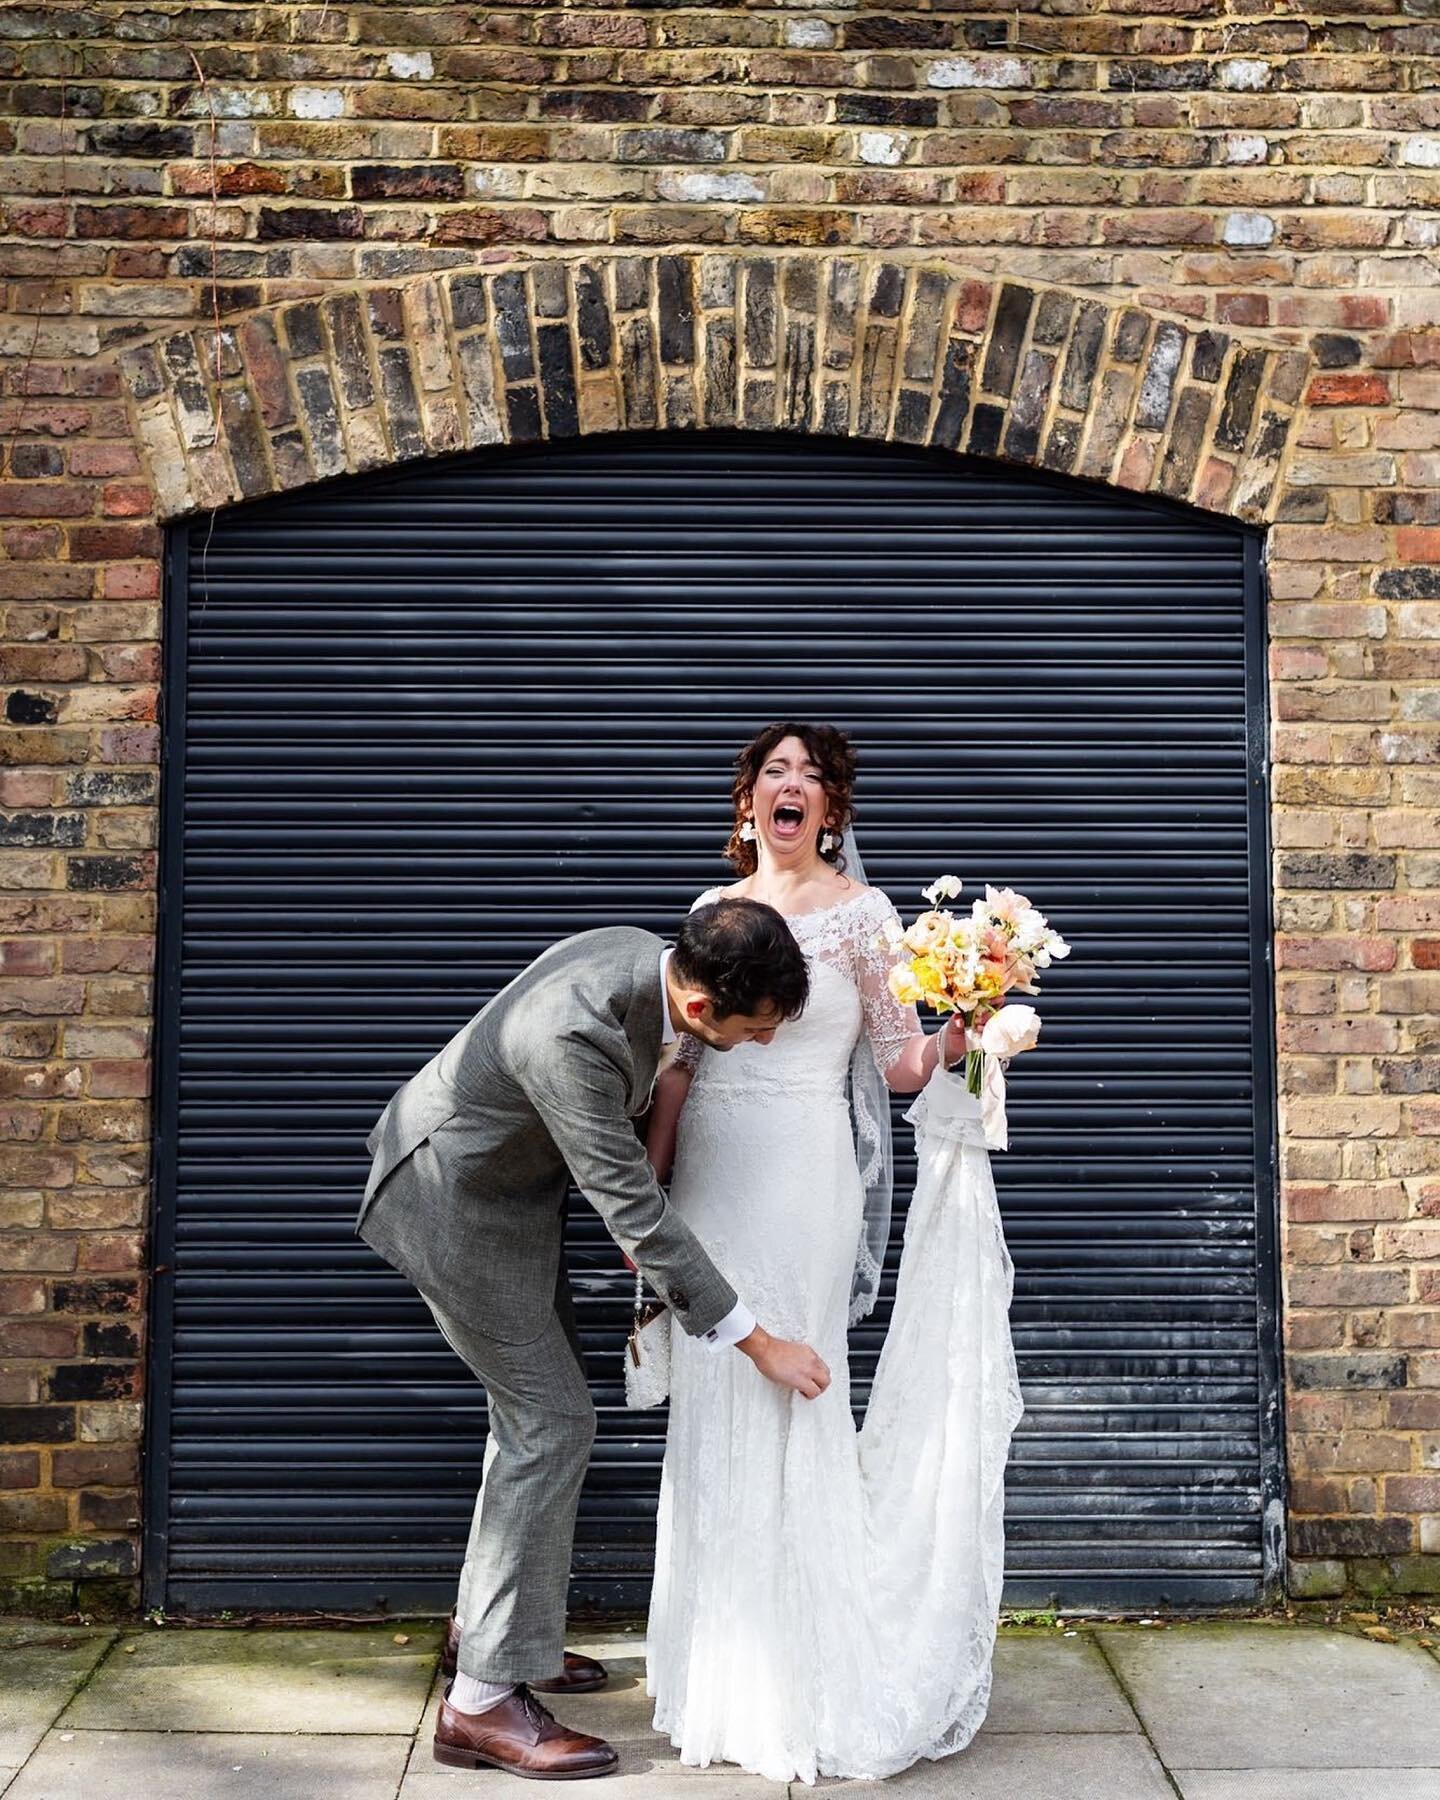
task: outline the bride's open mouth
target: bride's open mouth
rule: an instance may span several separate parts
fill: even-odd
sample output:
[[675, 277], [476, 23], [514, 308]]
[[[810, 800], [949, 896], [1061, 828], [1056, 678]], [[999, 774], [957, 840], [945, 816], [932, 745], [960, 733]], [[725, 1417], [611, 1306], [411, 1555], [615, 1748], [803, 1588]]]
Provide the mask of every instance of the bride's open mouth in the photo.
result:
[[774, 808], [771, 815], [771, 828], [774, 835], [781, 840], [792, 840], [798, 838], [804, 830], [805, 816], [803, 808], [783, 804]]

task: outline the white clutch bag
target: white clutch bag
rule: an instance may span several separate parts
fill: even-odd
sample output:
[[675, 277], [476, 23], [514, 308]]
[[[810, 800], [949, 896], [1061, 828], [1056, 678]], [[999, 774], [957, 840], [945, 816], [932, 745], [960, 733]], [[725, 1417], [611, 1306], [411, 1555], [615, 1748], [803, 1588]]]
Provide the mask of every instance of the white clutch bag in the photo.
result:
[[653, 1408], [664, 1403], [669, 1394], [671, 1355], [671, 1317], [669, 1309], [657, 1300], [645, 1303], [643, 1278], [637, 1270], [633, 1321], [625, 1352], [625, 1399], [627, 1407], [634, 1410]]

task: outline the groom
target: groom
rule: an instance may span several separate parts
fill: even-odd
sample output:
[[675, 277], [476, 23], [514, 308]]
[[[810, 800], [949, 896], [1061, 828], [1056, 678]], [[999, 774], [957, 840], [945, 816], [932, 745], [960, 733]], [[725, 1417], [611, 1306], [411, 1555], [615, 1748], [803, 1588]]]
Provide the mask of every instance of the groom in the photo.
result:
[[390, 1102], [367, 1141], [374, 1160], [356, 1230], [419, 1289], [449, 1343], [488, 1390], [490, 1436], [457, 1605], [458, 1665], [434, 1736], [436, 1760], [461, 1767], [490, 1766], [549, 1780], [607, 1774], [618, 1764], [610, 1745], [559, 1725], [532, 1692], [582, 1692], [606, 1680], [602, 1665], [563, 1651], [564, 1616], [576, 1509], [595, 1429], [562, 1255], [566, 1194], [573, 1181], [670, 1308], [676, 1324], [721, 1354], [736, 1346], [768, 1378], [811, 1399], [829, 1384], [825, 1364], [807, 1346], [772, 1337], [760, 1327], [670, 1204], [650, 1169], [632, 1122], [648, 1105], [656, 1074], [687, 1033], [720, 1052], [746, 1042], [765, 1043], [804, 1007], [809, 987], [805, 961], [782, 917], [765, 904], [730, 898], [691, 912], [672, 949], [644, 930], [621, 927], [591, 931], [553, 946], [489, 1003]]

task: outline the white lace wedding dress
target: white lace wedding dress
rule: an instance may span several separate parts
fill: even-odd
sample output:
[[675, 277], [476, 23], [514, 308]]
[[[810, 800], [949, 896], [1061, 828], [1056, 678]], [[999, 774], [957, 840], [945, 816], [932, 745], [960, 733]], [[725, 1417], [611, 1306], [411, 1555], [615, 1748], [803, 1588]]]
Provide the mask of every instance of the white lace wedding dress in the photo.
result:
[[937, 1075], [909, 1115], [923, 1133], [919, 1179], [908, 1221], [893, 1316], [862, 1431], [853, 1426], [847, 1362], [847, 1318], [863, 1204], [846, 1089], [850, 1055], [864, 1030], [883, 1070], [920, 1028], [913, 1009], [898, 1007], [884, 982], [889, 960], [874, 939], [894, 909], [876, 889], [789, 922], [811, 966], [810, 1004], [771, 1044], [700, 1055], [682, 1116], [670, 1197], [767, 1330], [811, 1343], [831, 1368], [832, 1386], [811, 1402], [769, 1384], [742, 1354], [720, 1354], [676, 1332], [648, 1649], [648, 1679], [657, 1730], [669, 1735], [686, 1764], [735, 1763], [777, 1781], [832, 1775], [880, 1777], [965, 1747], [985, 1715], [1003, 1563], [1003, 1476], [1011, 1432], [1022, 1410], [1007, 1319], [1012, 1282], [978, 1110], [955, 1075]]

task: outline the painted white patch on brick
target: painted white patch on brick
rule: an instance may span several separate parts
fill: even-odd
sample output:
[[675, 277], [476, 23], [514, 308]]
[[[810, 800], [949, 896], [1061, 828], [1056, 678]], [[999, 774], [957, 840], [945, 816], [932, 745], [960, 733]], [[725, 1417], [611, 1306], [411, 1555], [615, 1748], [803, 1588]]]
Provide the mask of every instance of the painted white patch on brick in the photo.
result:
[[466, 173], [467, 190], [478, 197], [491, 197], [514, 198], [521, 196], [524, 191], [524, 173], [520, 168], [487, 165], [469, 168]]
[[908, 142], [904, 135], [877, 131], [859, 133], [858, 144], [859, 159], [865, 164], [893, 166], [898, 165], [903, 161]]
[[835, 38], [834, 26], [824, 21], [816, 19], [787, 20], [784, 27], [784, 41], [788, 46], [803, 48], [824, 48], [833, 45]]
[[433, 55], [428, 49], [415, 52], [393, 51], [387, 55], [386, 64], [390, 75], [398, 79], [410, 79], [429, 80], [433, 78], [434, 72]]
[[700, 171], [681, 171], [662, 174], [657, 185], [660, 196], [668, 200], [693, 201], [758, 201], [766, 198], [766, 190], [760, 181], [751, 175], [739, 172], [715, 173]]
[[1266, 162], [1268, 154], [1267, 140], [1263, 136], [1247, 134], [1232, 134], [1224, 140], [1224, 161], [1233, 165], [1262, 164]]
[[219, 87], [210, 84], [203, 88], [196, 85], [187, 99], [184, 109], [187, 115], [205, 117], [212, 115], [218, 119], [243, 119], [271, 114], [274, 110], [271, 94], [263, 90]]
[[292, 113], [298, 118], [311, 119], [332, 119], [342, 116], [344, 108], [344, 96], [339, 88], [297, 87], [292, 92], [290, 101]]
[[1028, 64], [1016, 58], [978, 56], [971, 58], [949, 58], [936, 61], [929, 65], [926, 75], [927, 84], [934, 88], [979, 88], [1012, 89], [1023, 88], [1031, 85], [1031, 72]]
[[1272, 72], [1269, 64], [1255, 59], [1230, 59], [1219, 66], [1219, 82], [1221, 87], [1233, 91], [1258, 91], [1268, 87]]
[[1440, 247], [1440, 216], [1430, 215], [1410, 215], [1405, 219], [1401, 240], [1408, 246], [1427, 248]]
[[1227, 245], [1255, 247], [1267, 246], [1274, 240], [1275, 226], [1273, 219], [1263, 213], [1235, 212], [1227, 216], [1223, 232], [1223, 240]]
[[1400, 161], [1406, 165], [1432, 168], [1440, 166], [1440, 137], [1430, 136], [1411, 136], [1401, 147]]

